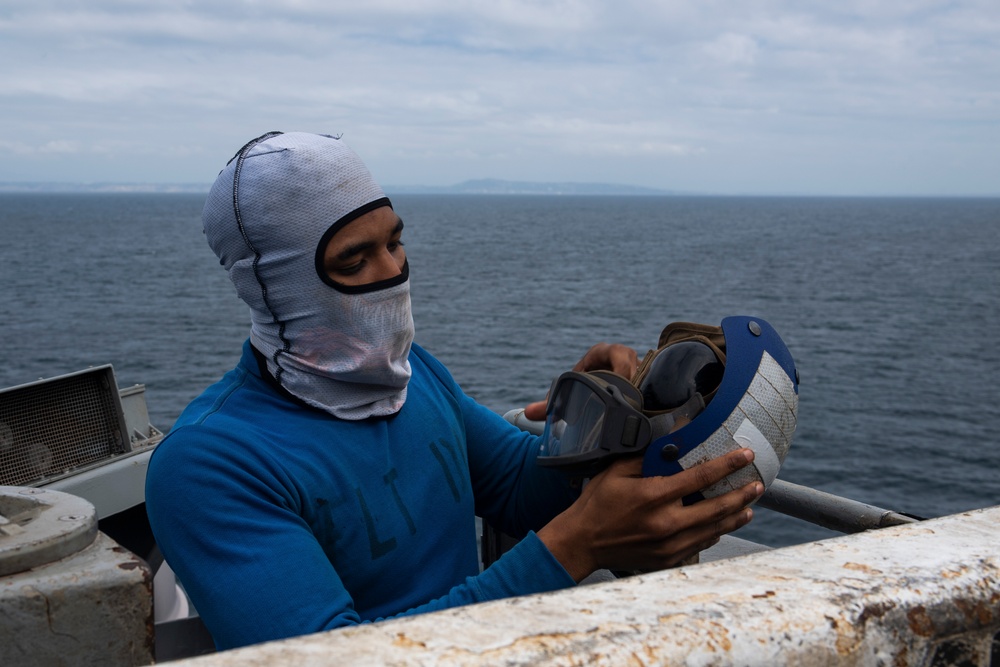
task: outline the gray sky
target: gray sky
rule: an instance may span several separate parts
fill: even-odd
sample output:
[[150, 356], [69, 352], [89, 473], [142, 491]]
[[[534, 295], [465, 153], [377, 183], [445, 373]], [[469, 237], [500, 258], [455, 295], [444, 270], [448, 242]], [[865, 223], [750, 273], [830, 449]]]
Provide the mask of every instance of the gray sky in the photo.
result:
[[0, 181], [208, 183], [244, 142], [268, 130], [302, 130], [343, 135], [384, 185], [447, 185], [474, 178], [618, 183], [688, 191], [765, 194], [1000, 194], [1000, 3], [996, 0], [678, 1], [670, 0], [364, 0], [234, 1], [3, 0], [0, 20]]

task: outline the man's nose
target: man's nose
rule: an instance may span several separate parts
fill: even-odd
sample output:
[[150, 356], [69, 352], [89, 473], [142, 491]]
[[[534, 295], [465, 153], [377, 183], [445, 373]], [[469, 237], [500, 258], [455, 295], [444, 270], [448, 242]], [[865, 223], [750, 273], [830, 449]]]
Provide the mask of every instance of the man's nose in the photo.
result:
[[389, 279], [402, 274], [402, 268], [405, 258], [401, 252], [398, 257], [396, 256], [387, 249], [379, 255], [379, 271], [380, 279]]

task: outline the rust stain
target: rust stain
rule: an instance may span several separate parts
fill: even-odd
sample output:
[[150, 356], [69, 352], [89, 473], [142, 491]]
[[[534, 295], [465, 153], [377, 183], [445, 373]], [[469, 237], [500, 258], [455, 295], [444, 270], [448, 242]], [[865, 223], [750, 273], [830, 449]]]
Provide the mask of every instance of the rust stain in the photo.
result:
[[404, 648], [413, 648], [417, 647], [422, 648], [426, 648], [426, 643], [419, 641], [412, 640], [403, 633], [397, 633], [393, 641], [393, 644]]
[[889, 611], [895, 608], [896, 604], [890, 601], [885, 601], [866, 605], [859, 616], [857, 621], [859, 625], [863, 625], [870, 619], [880, 619]]
[[853, 654], [857, 649], [860, 643], [861, 639], [854, 625], [842, 618], [827, 617], [836, 636], [835, 643], [835, 647], [838, 654], [842, 656]]
[[657, 618], [658, 623], [660, 624], [676, 622], [684, 622], [689, 618], [689, 614], [685, 613], [674, 613], [672, 614], [662, 615]]
[[980, 626], [986, 626], [992, 623], [993, 617], [992, 611], [980, 600], [972, 602], [961, 598], [956, 598], [954, 601], [957, 608], [964, 614], [967, 619], [978, 621]]
[[[599, 642], [607, 640], [609, 646], [619, 644], [617, 638], [634, 636], [643, 632], [644, 626], [613, 624], [612, 626], [600, 625], [584, 629], [562, 632], [552, 632], [516, 637], [507, 645], [475, 653], [476, 661], [470, 664], [489, 665], [509, 662], [506, 658], [511, 655], [560, 656], [568, 661], [559, 664], [586, 666], [596, 662], [607, 664], [608, 658], [613, 652], [606, 655]], [[643, 644], [643, 650], [648, 659], [643, 660], [642, 656], [632, 651], [627, 656], [632, 660], [637, 660], [639, 665], [662, 664], [655, 645]], [[615, 663], [627, 664], [619, 660]], [[581, 644], [588, 647], [580, 649]]]
[[879, 575], [883, 574], [882, 571], [864, 564], [851, 562], [848, 562], [843, 565], [844, 569], [863, 572], [870, 575]]
[[141, 567], [141, 564], [133, 561], [133, 562], [124, 563], [120, 563], [117, 567], [120, 569], [128, 571], [134, 570]]
[[769, 590], [761, 594], [753, 594], [752, 597], [760, 599], [772, 597], [776, 595], [775, 591]]
[[[518, 637], [510, 646], [506, 647], [520, 652], [528, 649], [525, 647], [532, 647], [532, 649], [544, 652], [549, 652], [554, 650], [561, 645], [565, 645], [566, 642], [571, 642], [576, 637], [581, 637], [592, 633], [599, 632], [599, 628], [592, 628], [584, 632], [550, 633]], [[483, 655], [483, 657], [489, 656], [489, 652]], [[488, 660], [485, 664], [489, 664]]]
[[908, 611], [907, 616], [910, 629], [916, 634], [923, 637], [929, 637], [933, 636], [935, 632], [933, 622], [926, 610], [921, 604]]
[[709, 646], [714, 652], [716, 643], [724, 652], [730, 652], [732, 649], [732, 642], [730, 638], [728, 629], [724, 626], [718, 623], [712, 622], [708, 628]]
[[149, 613], [145, 619], [145, 633], [143, 639], [143, 646], [146, 653], [150, 657], [155, 656], [155, 615], [153, 605], [149, 604]]

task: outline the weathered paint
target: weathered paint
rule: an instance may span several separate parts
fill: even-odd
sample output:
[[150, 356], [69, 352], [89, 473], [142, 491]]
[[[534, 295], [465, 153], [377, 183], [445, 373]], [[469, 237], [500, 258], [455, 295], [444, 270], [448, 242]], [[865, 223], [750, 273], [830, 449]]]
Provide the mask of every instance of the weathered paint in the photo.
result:
[[883, 665], [896, 667], [930, 665], [936, 653], [943, 664], [988, 665], [991, 639], [1000, 631], [1000, 506], [914, 524], [900, 526], [547, 594], [516, 598], [328, 632], [221, 653], [171, 664], [198, 667], [266, 665], [270, 667], [345, 664], [433, 665]]
[[148, 665], [153, 659], [152, 575], [146, 563], [100, 532], [91, 544], [73, 555], [37, 568], [0, 578], [0, 665], [24, 667], [54, 667], [62, 665]]
[[60, 492], [36, 488], [0, 486], [0, 577], [39, 567], [78, 552], [93, 542], [99, 529], [94, 507], [84, 499]]
[[152, 577], [147, 564], [98, 530], [95, 507], [84, 499], [49, 489], [0, 486], [0, 515], [6, 515], [8, 530], [0, 532], [0, 625], [0, 665], [36, 666], [77, 665], [143, 665], [152, 660]]

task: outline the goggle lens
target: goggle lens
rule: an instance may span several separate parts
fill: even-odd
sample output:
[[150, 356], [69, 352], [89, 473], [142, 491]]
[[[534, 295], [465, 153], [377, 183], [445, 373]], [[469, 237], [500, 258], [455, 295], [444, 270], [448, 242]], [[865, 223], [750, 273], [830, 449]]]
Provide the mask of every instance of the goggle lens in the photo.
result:
[[592, 388], [581, 382], [569, 380], [557, 383], [554, 389], [555, 393], [550, 402], [540, 455], [545, 456], [569, 456], [583, 454], [600, 447], [606, 409], [605, 403]]
[[672, 410], [684, 404], [697, 392], [706, 398], [720, 385], [724, 371], [724, 366], [711, 348], [703, 343], [694, 341], [686, 341], [671, 345], [662, 349], [651, 363], [648, 371], [639, 386], [643, 399], [643, 409], [647, 411], [661, 411]]

